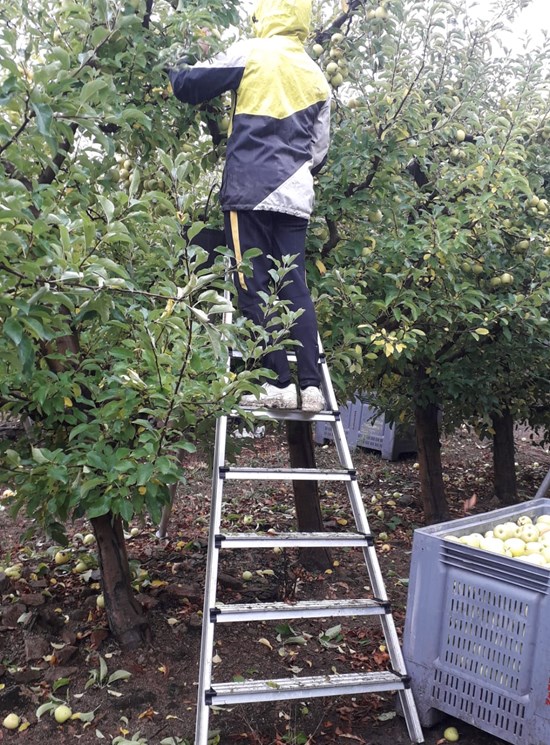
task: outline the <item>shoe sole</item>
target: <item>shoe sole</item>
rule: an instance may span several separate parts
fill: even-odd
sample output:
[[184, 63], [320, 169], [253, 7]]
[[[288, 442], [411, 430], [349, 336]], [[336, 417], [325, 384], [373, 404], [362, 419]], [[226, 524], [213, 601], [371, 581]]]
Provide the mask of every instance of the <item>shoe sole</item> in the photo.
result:
[[257, 400], [253, 402], [242, 403], [239, 405], [243, 408], [263, 408], [286, 409], [297, 409], [298, 405], [297, 401], [291, 403], [283, 402], [277, 399], [264, 399], [260, 400]]
[[302, 410], [303, 412], [312, 413], [318, 413], [322, 412], [325, 408], [325, 405], [317, 406], [303, 406], [302, 404]]

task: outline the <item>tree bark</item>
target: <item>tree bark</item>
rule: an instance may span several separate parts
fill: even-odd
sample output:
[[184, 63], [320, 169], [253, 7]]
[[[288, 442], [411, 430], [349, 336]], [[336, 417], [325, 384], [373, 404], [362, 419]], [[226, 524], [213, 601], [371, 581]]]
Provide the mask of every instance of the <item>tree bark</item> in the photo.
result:
[[[300, 532], [322, 532], [324, 529], [317, 481], [293, 481], [294, 496], [298, 527]], [[316, 466], [311, 424], [303, 421], [287, 421], [287, 439], [289, 447], [291, 468], [315, 468]], [[332, 560], [328, 548], [301, 548], [300, 555], [300, 561], [306, 569], [320, 569], [324, 570], [332, 566]]]
[[438, 407], [434, 404], [415, 407], [415, 418], [419, 468], [422, 500], [426, 522], [430, 524], [441, 522], [449, 519], [450, 515], [447, 505], [443, 481], [438, 421]]
[[493, 414], [491, 418], [494, 431], [493, 442], [493, 460], [495, 493], [499, 501], [504, 504], [513, 504], [517, 502], [517, 489], [515, 465], [514, 424], [513, 417], [508, 410], [501, 414]]
[[150, 628], [140, 604], [135, 599], [130, 577], [130, 571], [124, 538], [121, 518], [108, 514], [90, 520], [97, 540], [99, 565], [101, 573], [106, 612], [111, 631], [121, 646], [126, 649], [136, 648], [151, 640]]

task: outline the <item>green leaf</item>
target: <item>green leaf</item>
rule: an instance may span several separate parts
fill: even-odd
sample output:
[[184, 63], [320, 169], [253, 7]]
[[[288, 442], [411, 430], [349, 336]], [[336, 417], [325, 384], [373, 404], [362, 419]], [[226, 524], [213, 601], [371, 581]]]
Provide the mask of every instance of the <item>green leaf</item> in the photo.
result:
[[101, 205], [106, 217], [107, 223], [110, 223], [113, 217], [115, 211], [115, 207], [112, 201], [106, 197], [102, 195], [98, 195], [97, 198], [98, 201]]
[[43, 135], [47, 137], [51, 134], [51, 127], [53, 116], [52, 110], [48, 104], [32, 102], [31, 107], [35, 113], [38, 131]]
[[109, 676], [107, 683], [108, 686], [115, 682], [119, 680], [127, 680], [131, 677], [131, 673], [127, 671], [123, 670], [117, 670]]
[[116, 501], [113, 505], [113, 510], [119, 514], [126, 522], [130, 522], [134, 514], [134, 507], [132, 503], [127, 500], [121, 499]]
[[151, 130], [151, 121], [149, 117], [136, 107], [129, 106], [123, 110], [122, 114], [117, 118], [121, 121], [131, 124], [136, 123], [141, 125], [147, 130]]
[[37, 720], [40, 720], [43, 714], [48, 713], [52, 711], [59, 705], [51, 701], [45, 703], [38, 707], [36, 711]]
[[111, 504], [111, 500], [107, 497], [103, 496], [95, 503], [87, 509], [87, 516], [91, 519], [96, 517], [100, 517], [106, 514], [110, 511]]
[[52, 686], [52, 691], [54, 692], [60, 688], [69, 685], [71, 679], [67, 678], [61, 678], [54, 681], [54, 682]]
[[101, 656], [99, 656], [99, 683], [103, 683], [106, 678], [108, 671], [107, 665], [105, 659]]
[[99, 77], [85, 83], [81, 90], [79, 98], [82, 103], [86, 102], [91, 98], [96, 96], [100, 92], [105, 90], [108, 86], [107, 82], [103, 77]]
[[50, 462], [49, 458], [45, 456], [42, 449], [37, 447], [32, 446], [31, 449], [32, 456], [34, 461], [40, 465]]
[[5, 321], [3, 325], [3, 331], [6, 336], [12, 340], [15, 345], [19, 345], [22, 339], [23, 335], [23, 328], [19, 322], [13, 317], [8, 317]]

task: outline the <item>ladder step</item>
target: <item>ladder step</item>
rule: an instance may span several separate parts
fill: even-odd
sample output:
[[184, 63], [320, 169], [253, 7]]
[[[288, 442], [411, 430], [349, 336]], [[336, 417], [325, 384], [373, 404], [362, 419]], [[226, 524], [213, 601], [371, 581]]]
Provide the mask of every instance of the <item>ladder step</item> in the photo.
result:
[[289, 678], [213, 684], [210, 690], [206, 692], [206, 705], [220, 705], [293, 699], [302, 700], [322, 696], [349, 695], [382, 691], [392, 691], [403, 690], [408, 687], [408, 680], [392, 672], [382, 671], [383, 672], [340, 674], [299, 678]]
[[300, 469], [276, 468], [263, 469], [255, 468], [227, 467], [220, 468], [221, 479], [246, 480], [308, 480], [317, 481], [321, 480], [340, 481], [351, 481], [356, 479], [356, 474], [355, 470], [331, 470], [298, 468]]
[[305, 532], [294, 532], [290, 533], [266, 534], [243, 533], [239, 534], [219, 534], [215, 536], [216, 548], [246, 548], [305, 547], [325, 547], [329, 548], [346, 547], [356, 547], [363, 548], [373, 544], [373, 538], [371, 534], [351, 533]]
[[[247, 414], [258, 418], [281, 421], [286, 421], [290, 420], [295, 421], [320, 422], [335, 422], [340, 412], [325, 411], [317, 413], [306, 412], [296, 409], [275, 409], [255, 408], [241, 407]], [[241, 417], [242, 413], [237, 410], [232, 410], [229, 415], [234, 418]]]
[[369, 616], [382, 615], [389, 612], [389, 604], [371, 599], [358, 599], [336, 600], [302, 601], [290, 604], [282, 602], [229, 604], [220, 604], [211, 611], [211, 620], [221, 623], [276, 620], [298, 618], [306, 618]]

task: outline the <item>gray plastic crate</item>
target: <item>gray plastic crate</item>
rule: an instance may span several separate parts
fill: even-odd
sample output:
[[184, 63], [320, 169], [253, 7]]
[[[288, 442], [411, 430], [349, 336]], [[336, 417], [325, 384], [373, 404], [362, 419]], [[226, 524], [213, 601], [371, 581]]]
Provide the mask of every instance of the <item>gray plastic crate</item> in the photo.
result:
[[394, 425], [386, 422], [385, 415], [367, 403], [363, 403], [360, 428], [357, 439], [357, 445], [368, 449], [379, 450], [383, 459], [389, 460], [395, 460], [403, 453], [417, 453], [416, 437], [414, 429]]
[[[403, 452], [414, 453], [418, 450], [414, 431], [403, 427], [396, 427], [386, 422], [384, 413], [380, 412], [368, 403], [356, 398], [354, 402], [350, 401], [340, 408], [340, 412], [348, 444], [350, 448], [360, 447], [380, 451], [381, 457], [387, 460], [396, 460]], [[318, 422], [315, 429], [315, 442], [320, 444], [333, 439], [331, 423]]]
[[515, 519], [523, 514], [532, 517], [550, 513], [550, 500], [542, 498], [527, 503], [416, 530], [414, 537], [403, 649], [421, 722], [424, 726], [431, 727], [446, 713], [515, 745], [550, 745], [550, 570], [444, 539], [446, 535], [460, 536], [474, 532], [484, 533], [500, 523]]
[[[339, 411], [349, 448], [356, 448], [359, 429], [362, 404], [357, 398], [355, 402], [348, 401], [345, 405], [340, 406]], [[329, 422], [316, 422], [314, 438], [316, 443], [322, 444], [328, 440], [333, 440], [333, 435], [332, 424]]]

